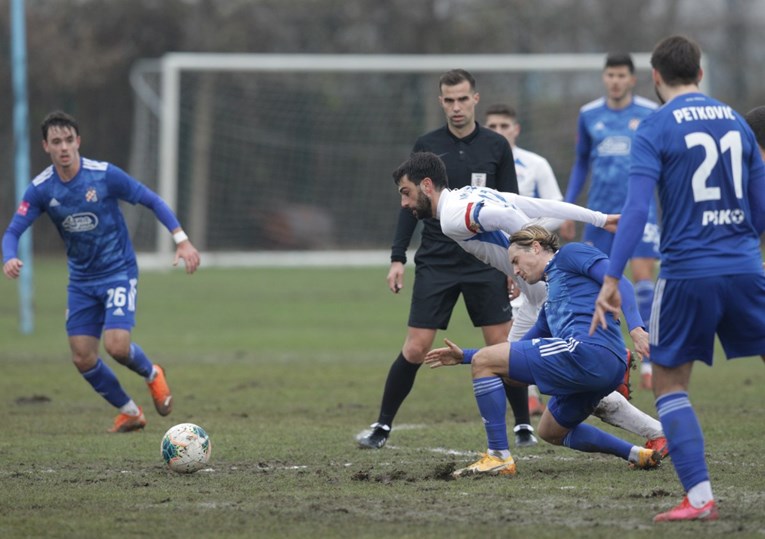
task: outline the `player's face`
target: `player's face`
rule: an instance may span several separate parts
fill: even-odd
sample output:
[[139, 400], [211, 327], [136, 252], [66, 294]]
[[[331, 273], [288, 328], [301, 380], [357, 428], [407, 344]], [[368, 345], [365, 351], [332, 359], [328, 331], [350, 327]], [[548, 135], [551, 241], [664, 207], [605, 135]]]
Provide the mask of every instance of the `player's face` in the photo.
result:
[[425, 195], [421, 189], [422, 183], [418, 186], [409, 180], [408, 176], [404, 175], [399, 183], [399, 192], [401, 196], [401, 203], [402, 207], [410, 210], [418, 220], [434, 217], [432, 204], [430, 199]]
[[479, 100], [479, 94], [472, 90], [468, 81], [464, 81], [456, 85], [452, 86], [442, 85], [439, 100], [444, 111], [448, 124], [454, 129], [459, 130], [463, 128], [473, 126], [475, 119], [475, 107]]
[[605, 68], [603, 75], [603, 82], [606, 89], [607, 97], [609, 101], [620, 103], [625, 100], [631, 98], [631, 94], [636, 82], [636, 77], [630, 71], [628, 66], [614, 66]]
[[54, 165], [58, 168], [67, 169], [72, 166], [79, 166], [79, 154], [80, 138], [76, 133], [73, 128], [64, 126], [51, 126], [48, 130], [47, 139], [43, 141], [43, 145], [45, 152], [49, 154]]
[[520, 125], [511, 118], [504, 115], [487, 115], [486, 120], [486, 127], [502, 135], [507, 139], [511, 146], [515, 147], [516, 140], [520, 131]]
[[508, 254], [510, 261], [513, 266], [514, 274], [521, 278], [529, 284], [534, 284], [540, 281], [543, 276], [546, 261], [541, 255], [542, 251], [538, 244], [534, 243], [531, 247], [523, 247], [515, 244], [511, 244], [508, 250]]

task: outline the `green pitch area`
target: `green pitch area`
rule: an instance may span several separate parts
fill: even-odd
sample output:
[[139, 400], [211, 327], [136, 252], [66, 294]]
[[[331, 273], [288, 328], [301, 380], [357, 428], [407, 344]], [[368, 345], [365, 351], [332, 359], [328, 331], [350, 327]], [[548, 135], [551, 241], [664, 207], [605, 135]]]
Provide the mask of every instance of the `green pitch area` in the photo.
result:
[[[358, 450], [353, 438], [376, 418], [385, 376], [404, 339], [412, 273], [399, 297], [387, 291], [386, 267], [363, 269], [204, 269], [190, 278], [180, 271], [143, 274], [139, 285], [139, 316], [134, 336], [151, 358], [165, 366], [175, 397], [175, 411], [164, 419], [155, 413], [142, 379], [108, 359], [129, 393], [144, 409], [149, 422], [143, 433], [106, 434], [115, 413], [76, 372], [70, 361], [63, 325], [66, 277], [63, 261], [38, 261], [36, 268], [36, 332], [32, 337], [17, 334], [16, 283], [0, 280], [0, 425], [0, 537], [354, 537], [620, 537], [761, 537], [765, 532], [765, 438], [763, 434], [765, 366], [759, 358], [695, 367], [691, 396], [706, 434], [707, 452], [721, 515], [720, 522], [652, 525], [651, 516], [680, 502], [682, 490], [669, 463], [654, 471], [632, 471], [616, 457], [580, 453], [548, 445], [514, 451], [519, 471], [516, 477], [449, 479], [449, 472], [474, 460], [486, 443], [472, 394], [469, 367], [420, 371], [413, 392], [400, 411], [389, 445], [380, 451]], [[199, 424], [211, 435], [213, 449], [209, 468], [188, 477], [171, 473], [160, 460], [160, 441], [165, 430], [181, 421]], [[471, 328], [461, 306], [447, 335], [463, 346], [479, 344], [479, 332]], [[638, 389], [633, 402], [655, 415], [652, 396]]]

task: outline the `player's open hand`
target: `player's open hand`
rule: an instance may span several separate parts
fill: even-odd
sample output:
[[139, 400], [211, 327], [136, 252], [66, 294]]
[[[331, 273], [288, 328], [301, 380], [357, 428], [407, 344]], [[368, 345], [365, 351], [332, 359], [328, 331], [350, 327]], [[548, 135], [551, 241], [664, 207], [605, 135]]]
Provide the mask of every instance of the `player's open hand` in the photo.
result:
[[443, 339], [447, 347], [430, 350], [426, 355], [424, 363], [433, 368], [456, 365], [461, 363], [464, 356], [462, 349], [454, 343], [447, 339]]
[[619, 214], [608, 214], [605, 225], [602, 227], [607, 231], [612, 233], [616, 232], [621, 215]]
[[618, 287], [619, 280], [606, 275], [599, 294], [596, 300], [595, 309], [593, 316], [589, 334], [592, 335], [596, 330], [599, 325], [603, 330], [607, 328], [607, 317], [609, 312], [617, 321], [621, 313], [621, 298]]
[[199, 266], [201, 262], [200, 256], [196, 248], [191, 243], [189, 240], [185, 240], [177, 245], [173, 265], [177, 266], [181, 258], [184, 260], [185, 270], [187, 274], [193, 274]]
[[5, 263], [3, 267], [3, 272], [6, 277], [10, 279], [15, 279], [19, 277], [22, 266], [23, 268], [23, 263], [20, 259], [16, 258], [12, 258]]
[[395, 261], [391, 263], [391, 267], [387, 276], [387, 281], [389, 288], [392, 292], [397, 294], [403, 287], [404, 267], [404, 263]]

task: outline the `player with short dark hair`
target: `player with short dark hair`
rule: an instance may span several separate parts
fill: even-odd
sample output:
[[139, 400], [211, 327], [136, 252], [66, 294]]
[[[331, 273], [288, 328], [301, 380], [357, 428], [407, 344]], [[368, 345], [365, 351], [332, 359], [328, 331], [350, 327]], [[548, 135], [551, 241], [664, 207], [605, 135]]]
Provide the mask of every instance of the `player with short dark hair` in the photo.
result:
[[[579, 113], [575, 159], [564, 200], [574, 203], [579, 196], [590, 173], [590, 185], [586, 207], [608, 213], [620, 213], [626, 199], [627, 189], [626, 179], [630, 162], [630, 148], [635, 131], [642, 120], [649, 116], [657, 107], [656, 103], [632, 93], [636, 82], [634, 62], [628, 53], [609, 53], [606, 59], [602, 77], [607, 95], [582, 106]], [[655, 268], [659, 253], [658, 249], [660, 237], [656, 208], [653, 204], [641, 241], [632, 255], [630, 264], [640, 312], [648, 325], [653, 297]], [[591, 226], [585, 226], [582, 241], [592, 244], [609, 256], [613, 244], [614, 234]], [[641, 367], [641, 387], [651, 389], [651, 371], [649, 359], [645, 357]], [[562, 238], [570, 240], [574, 237], [573, 223], [569, 221], [561, 226], [560, 231]]]
[[662, 217], [661, 264], [649, 329], [657, 410], [667, 438], [672, 461], [686, 495], [681, 504], [656, 516], [653, 521], [715, 520], [720, 516], [712, 491], [705, 456], [703, 433], [687, 393], [694, 361], [713, 363], [715, 333], [728, 358], [765, 354], [765, 274], [762, 267], [761, 236], [765, 226], [765, 169], [754, 135], [744, 119], [729, 106], [698, 91], [702, 75], [701, 50], [695, 42], [683, 36], [672, 36], [659, 42], [651, 55], [652, 75], [657, 94], [664, 105], [640, 124], [633, 142], [628, 194], [606, 277], [597, 300], [591, 330], [601, 326], [620, 311], [622, 297], [616, 286], [635, 245], [640, 241], [654, 191], [658, 189]]
[[138, 287], [138, 269], [135, 255], [119, 204], [120, 200], [149, 207], [171, 233], [177, 245], [174, 264], [184, 260], [187, 273], [194, 273], [200, 262], [199, 254], [187, 237], [174, 213], [160, 197], [113, 164], [81, 157], [79, 151], [81, 140], [77, 121], [68, 114], [57, 111], [48, 115], [41, 124], [43, 147], [53, 163], [32, 180], [2, 239], [3, 271], [7, 278], [17, 278], [24, 265], [17, 255], [19, 237], [43, 213], [47, 213], [66, 245], [69, 275], [66, 324], [73, 363], [92, 388], [120, 411], [110, 432], [127, 432], [143, 428], [147, 424], [142, 410], [123, 389], [111, 368], [98, 357], [99, 343], [103, 332], [104, 348], [114, 359], [145, 378], [158, 413], [164, 416], [171, 412], [173, 401], [163, 368], [149, 360], [141, 347], [131, 341], [131, 331], [134, 327]]
[[[437, 221], [428, 218], [423, 222], [421, 242], [415, 256], [415, 273], [406, 338], [402, 350], [390, 368], [384, 389], [379, 415], [370, 432], [363, 433], [357, 440], [361, 448], [380, 448], [385, 444], [399, 408], [412, 389], [417, 372], [439, 329], [446, 329], [458, 297], [462, 295], [472, 323], [481, 328], [486, 344], [506, 341], [512, 316], [508, 295], [508, 281], [505, 275], [468, 254], [442, 233]], [[475, 110], [480, 98], [473, 75], [463, 69], [454, 69], [443, 74], [439, 81], [439, 101], [446, 119], [445, 125], [418, 138], [412, 152], [429, 151], [439, 155], [445, 164], [450, 183], [456, 187], [471, 185], [485, 186], [508, 192], [517, 192], [518, 188], [512, 152], [505, 138], [478, 124], [475, 118]], [[389, 289], [397, 294], [403, 287], [406, 252], [418, 222], [411, 212], [402, 209], [399, 214], [391, 255], [391, 264], [387, 279]], [[520, 445], [532, 445], [536, 443], [530, 423], [527, 388], [508, 388], [506, 392], [516, 418], [516, 442]]]

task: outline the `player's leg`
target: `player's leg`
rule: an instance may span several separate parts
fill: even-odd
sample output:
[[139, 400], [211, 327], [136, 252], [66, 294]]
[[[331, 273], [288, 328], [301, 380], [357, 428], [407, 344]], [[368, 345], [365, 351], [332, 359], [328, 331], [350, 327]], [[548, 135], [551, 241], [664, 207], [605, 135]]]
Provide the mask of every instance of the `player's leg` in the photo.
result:
[[[486, 346], [507, 342], [512, 323], [512, 309], [508, 295], [508, 277], [493, 268], [490, 272], [484, 272], [465, 281], [462, 286], [462, 294], [471, 320], [475, 326], [481, 327]], [[512, 409], [514, 418], [516, 446], [525, 447], [537, 445], [531, 424], [528, 400], [528, 389], [526, 385], [516, 385], [505, 384], [504, 388], [506, 397]]]
[[373, 423], [370, 430], [361, 432], [356, 439], [360, 448], [371, 449], [378, 449], [384, 446], [390, 434], [395, 416], [414, 385], [415, 378], [427, 352], [431, 349], [438, 329], [446, 329], [460, 292], [455, 276], [448, 271], [441, 271], [425, 264], [418, 264], [415, 271], [407, 335], [402, 349], [390, 367], [386, 380], [377, 421]]
[[661, 460], [660, 454], [650, 449], [633, 445], [613, 435], [586, 423], [580, 418], [588, 416], [594, 401], [598, 400], [598, 393], [584, 393], [553, 397], [549, 400], [547, 409], [540, 420], [538, 431], [542, 439], [554, 445], [562, 445], [581, 452], [595, 452], [615, 455], [627, 461], [634, 467], [643, 469], [656, 468]]
[[657, 451], [663, 458], [667, 456], [668, 452], [667, 442], [659, 421], [640, 410], [629, 402], [621, 393], [615, 391], [600, 400], [592, 414], [607, 423], [647, 439], [645, 447]]
[[668, 444], [674, 468], [687, 495], [680, 505], [655, 517], [654, 521], [663, 521], [716, 518], [717, 511], [712, 492], [705, 455], [705, 447], [703, 432], [688, 395], [688, 388], [693, 362], [697, 359], [712, 365], [715, 333], [721, 313], [720, 289], [715, 282], [726, 280], [718, 278], [679, 280], [657, 280], [655, 305], [651, 322], [651, 351], [653, 362], [653, 387], [657, 410]]
[[138, 278], [133, 275], [126, 279], [113, 281], [104, 287], [104, 347], [108, 354], [118, 362], [124, 365], [144, 378], [151, 394], [157, 412], [164, 417], [172, 411], [173, 398], [163, 368], [159, 365], [153, 363], [138, 344], [132, 342], [131, 331], [135, 324], [137, 301]]
[[466, 467], [455, 471], [453, 475], [459, 477], [476, 474], [511, 475], [516, 472], [516, 466], [510, 451], [505, 418], [507, 405], [504, 382], [507, 378], [509, 353], [511, 344], [506, 342], [480, 349], [473, 357], [472, 365], [473, 387], [476, 400], [486, 433], [488, 449], [481, 459]]
[[513, 343], [508, 374], [511, 379], [522, 381], [534, 380], [543, 391], [555, 396], [548, 401], [547, 411], [543, 415], [538, 428], [540, 436], [551, 444], [564, 445], [580, 451], [599, 452], [617, 455], [640, 467], [650, 467], [655, 465], [652, 451], [634, 446], [595, 427], [582, 423], [598, 405], [602, 398], [622, 382], [625, 368], [625, 360], [605, 348], [571, 339], [548, 338]]
[[101, 332], [104, 322], [104, 305], [101, 292], [98, 288], [69, 284], [68, 289], [66, 326], [73, 363], [86, 381], [109, 403], [121, 411], [110, 431], [115, 432], [125, 432], [142, 428], [146, 423], [141, 410], [124, 390], [111, 368], [98, 357]]

